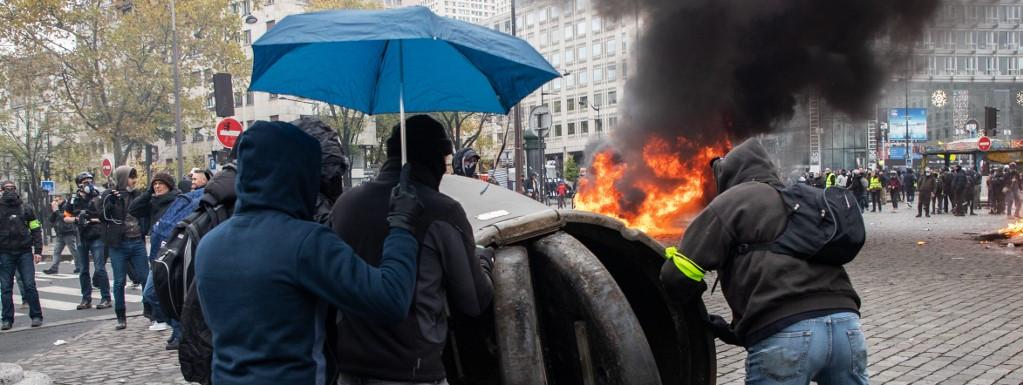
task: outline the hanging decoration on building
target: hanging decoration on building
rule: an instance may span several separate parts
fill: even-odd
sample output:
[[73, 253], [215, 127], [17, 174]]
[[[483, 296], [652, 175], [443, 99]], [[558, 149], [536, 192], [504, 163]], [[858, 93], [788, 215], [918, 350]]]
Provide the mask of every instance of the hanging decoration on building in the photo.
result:
[[966, 123], [969, 118], [969, 90], [955, 90], [953, 96], [953, 109], [952, 114], [953, 126], [956, 130], [956, 134], [960, 136], [966, 135], [964, 128]]
[[933, 91], [931, 97], [932, 104], [936, 107], [940, 108], [944, 107], [947, 103], [948, 99], [947, 95], [944, 90], [938, 90]]

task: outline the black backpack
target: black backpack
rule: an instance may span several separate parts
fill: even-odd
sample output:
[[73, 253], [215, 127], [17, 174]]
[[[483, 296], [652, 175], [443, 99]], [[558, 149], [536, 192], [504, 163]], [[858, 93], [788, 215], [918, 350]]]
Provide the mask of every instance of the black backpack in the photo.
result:
[[4, 206], [0, 213], [3, 216], [0, 219], [0, 249], [9, 250], [15, 250], [24, 248], [31, 245], [31, 238], [29, 226], [26, 220], [27, 216], [24, 207], [20, 206]]
[[773, 242], [761, 244], [744, 244], [739, 246], [739, 255], [752, 250], [767, 250], [777, 254], [789, 255], [815, 263], [834, 265], [843, 265], [853, 260], [865, 243], [865, 228], [860, 208], [854, 195], [847, 189], [839, 187], [817, 188], [802, 184], [795, 184], [788, 187], [777, 189], [789, 213], [785, 229]]
[[161, 247], [157, 257], [154, 261], [152, 270], [154, 287], [159, 297], [160, 305], [165, 314], [176, 320], [180, 320], [188, 289], [194, 279], [194, 266], [193, 262], [196, 248], [201, 238], [209, 231], [232, 215], [229, 208], [224, 205], [211, 206], [202, 202], [197, 210], [176, 224], [170, 235]]

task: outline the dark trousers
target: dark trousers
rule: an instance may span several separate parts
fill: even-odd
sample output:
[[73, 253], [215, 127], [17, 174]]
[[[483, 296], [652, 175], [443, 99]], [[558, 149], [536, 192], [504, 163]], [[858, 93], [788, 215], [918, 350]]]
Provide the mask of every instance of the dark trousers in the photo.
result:
[[[101, 294], [101, 299], [106, 300], [110, 300], [109, 276], [106, 269], [106, 256], [103, 242], [99, 239], [93, 240], [81, 240], [77, 257], [80, 268], [79, 279], [83, 302], [91, 302], [91, 294], [95, 283]], [[94, 261], [95, 275], [90, 274], [90, 252]]]
[[881, 201], [881, 190], [874, 190], [870, 191], [871, 201], [871, 210], [872, 212], [876, 211], [880, 211], [883, 207]]
[[929, 216], [931, 204], [931, 192], [922, 190], [919, 193], [919, 201], [917, 206], [918, 210], [918, 217], [923, 213]]
[[914, 201], [914, 196], [915, 191], [912, 189], [906, 189], [906, 202], [911, 203], [915, 202]]
[[0, 256], [0, 300], [2, 304], [2, 321], [7, 322], [13, 322], [14, 318], [13, 288], [14, 284], [15, 272], [20, 273], [23, 282], [22, 293], [22, 301], [29, 305], [29, 316], [33, 319], [42, 319], [42, 313], [34, 277], [35, 273], [32, 253], [28, 252], [2, 252]]
[[896, 209], [898, 208], [899, 196], [899, 191], [897, 190], [891, 190], [889, 194], [893, 205], [893, 208]]

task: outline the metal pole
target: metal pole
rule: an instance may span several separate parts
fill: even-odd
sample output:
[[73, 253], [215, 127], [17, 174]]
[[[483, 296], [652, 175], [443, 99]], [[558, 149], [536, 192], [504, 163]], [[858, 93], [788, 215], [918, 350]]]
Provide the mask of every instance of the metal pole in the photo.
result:
[[[514, 158], [514, 167], [516, 171], [515, 180], [515, 190], [520, 193], [524, 193], [523, 152], [523, 137], [521, 119], [521, 110], [517, 103], [514, 107], [514, 131], [515, 135]], [[511, 18], [511, 31], [513, 36], [517, 36], [516, 9], [515, 0], [510, 0]]]
[[905, 118], [906, 160], [906, 165], [907, 169], [912, 169], [912, 158], [909, 123], [910, 122], [909, 107], [909, 85], [911, 73], [910, 72], [911, 59], [907, 59], [907, 70], [905, 80]]
[[176, 18], [175, 1], [171, 0], [170, 4], [171, 10], [173, 57], [173, 78], [174, 92], [175, 135], [177, 159], [177, 177], [184, 176], [183, 153], [183, 134], [181, 124], [182, 115], [180, 99], [181, 97], [179, 69], [179, 53], [178, 38], [176, 30]]

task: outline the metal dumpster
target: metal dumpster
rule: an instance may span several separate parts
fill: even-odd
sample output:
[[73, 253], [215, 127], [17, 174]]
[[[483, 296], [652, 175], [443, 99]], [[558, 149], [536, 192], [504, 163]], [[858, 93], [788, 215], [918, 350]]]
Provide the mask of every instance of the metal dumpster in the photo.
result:
[[702, 302], [685, 308], [672, 305], [660, 288], [658, 276], [664, 247], [643, 233], [623, 226], [621, 222], [602, 215], [581, 211], [552, 209], [510, 190], [486, 184], [478, 180], [448, 175], [442, 180], [441, 191], [459, 201], [469, 217], [477, 244], [497, 248], [497, 260], [493, 274], [495, 290], [493, 313], [471, 321], [452, 314], [451, 333], [445, 359], [451, 384], [523, 384], [713, 384], [716, 377], [715, 342], [699, 320], [706, 312]]

